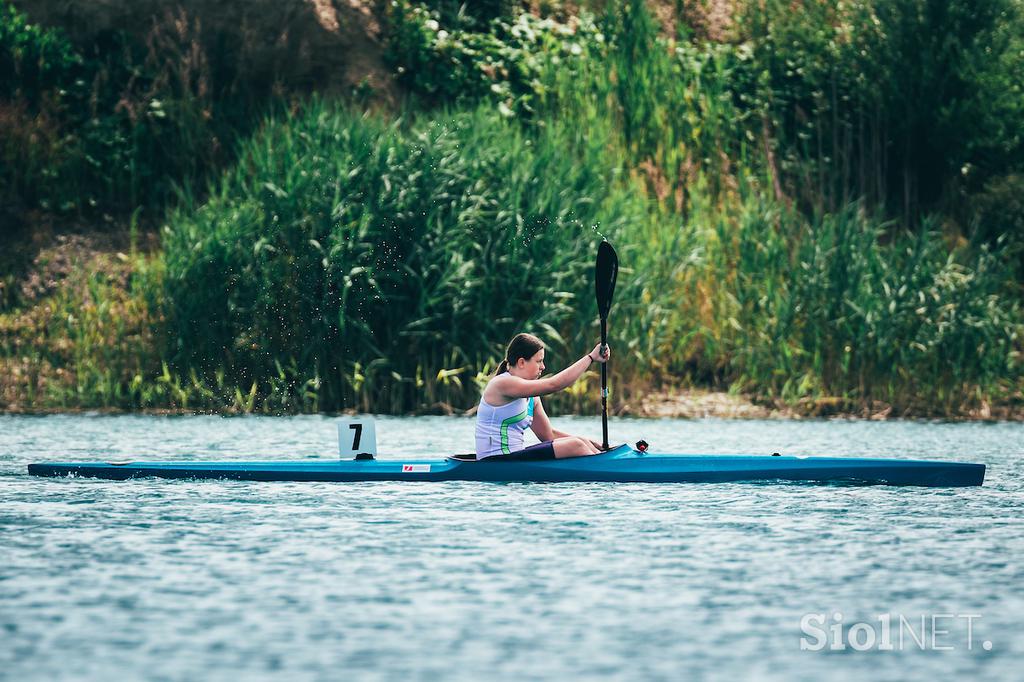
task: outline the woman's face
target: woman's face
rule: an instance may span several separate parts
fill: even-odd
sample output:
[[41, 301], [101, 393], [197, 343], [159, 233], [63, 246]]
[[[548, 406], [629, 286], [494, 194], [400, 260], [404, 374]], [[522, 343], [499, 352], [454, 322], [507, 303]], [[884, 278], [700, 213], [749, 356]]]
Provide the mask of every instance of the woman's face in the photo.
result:
[[529, 359], [522, 358], [517, 361], [517, 367], [525, 378], [531, 378], [535, 379], [541, 377], [545, 369], [544, 359], [545, 355], [545, 350], [541, 349]]

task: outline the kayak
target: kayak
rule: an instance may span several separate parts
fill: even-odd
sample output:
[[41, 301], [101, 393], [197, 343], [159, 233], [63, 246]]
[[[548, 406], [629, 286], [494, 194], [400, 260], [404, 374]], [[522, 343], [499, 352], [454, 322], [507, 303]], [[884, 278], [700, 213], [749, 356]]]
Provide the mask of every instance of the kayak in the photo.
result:
[[43, 462], [28, 465], [29, 475], [56, 477], [71, 475], [116, 480], [150, 477], [178, 479], [230, 479], [252, 481], [317, 481], [340, 482], [390, 481], [565, 482], [721, 483], [726, 482], [784, 481], [942, 487], [980, 486], [983, 482], [986, 468], [982, 464], [925, 460], [789, 456], [652, 454], [621, 445], [598, 455], [558, 460], [526, 461], [476, 461], [470, 456], [457, 456], [440, 459], [379, 460], [370, 457], [342, 460], [222, 461], [218, 462], [182, 461]]

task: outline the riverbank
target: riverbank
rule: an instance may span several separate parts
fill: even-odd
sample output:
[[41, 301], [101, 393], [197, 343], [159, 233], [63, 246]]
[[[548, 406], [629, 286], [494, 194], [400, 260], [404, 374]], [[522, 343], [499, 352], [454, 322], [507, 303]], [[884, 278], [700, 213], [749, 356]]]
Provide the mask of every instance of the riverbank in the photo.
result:
[[[1012, 406], [998, 406], [966, 411], [957, 415], [940, 417], [917, 414], [895, 415], [890, 405], [878, 404], [859, 409], [850, 409], [848, 402], [835, 398], [807, 401], [797, 406], [759, 404], [748, 396], [703, 389], [690, 389], [653, 393], [646, 399], [611, 406], [614, 417], [655, 419], [789, 420], [796, 421], [825, 419], [847, 421], [917, 421], [947, 423], [968, 423], [1024, 422], [1024, 408]], [[10, 404], [0, 407], [0, 415], [114, 415], [187, 416], [207, 414], [240, 415], [245, 413], [233, 411], [214, 412], [167, 408], [126, 409], [109, 407], [97, 408], [25, 407]], [[472, 417], [476, 409], [461, 410], [446, 404], [437, 404], [403, 416], [424, 416], [435, 415]], [[579, 411], [571, 416], [590, 417], [594, 412]], [[340, 413], [323, 413], [344, 415], [356, 414], [356, 410], [347, 410]], [[567, 415], [559, 412], [555, 417]]]
[[[141, 78], [127, 61], [94, 55], [93, 41], [32, 25], [14, 11], [0, 36], [0, 62], [38, 63], [21, 45], [36, 45], [54, 70], [44, 87], [17, 68], [5, 92], [22, 120], [42, 124], [48, 101], [66, 116], [46, 130], [82, 139], [28, 154], [42, 138], [29, 126], [3, 146], [9, 210], [33, 240], [45, 213], [88, 224], [29, 259], [0, 254], [0, 410], [153, 409], [227, 413], [445, 413], [473, 403], [511, 335], [527, 329], [545, 339], [552, 368], [579, 356], [598, 335], [593, 294], [593, 249], [602, 237], [616, 244], [622, 264], [608, 338], [615, 351], [615, 403], [630, 414], [994, 418], [1024, 407], [1024, 310], [1021, 297], [1020, 141], [991, 134], [1020, 128], [1024, 112], [1008, 87], [1024, 42], [1024, 21], [1015, 13], [979, 15], [961, 27], [868, 1], [796, 14], [784, 3], [738, 3], [729, 37], [696, 30], [690, 16], [654, 18], [642, 0], [610, 2], [605, 13], [512, 10], [499, 21], [465, 19], [399, 0], [386, 6], [377, 58], [409, 92], [399, 108], [373, 107], [373, 79], [348, 94], [285, 78], [281, 89], [230, 68], [245, 51], [203, 52], [221, 42], [207, 21], [171, 21], [210, 71], [239, 77], [179, 90], [162, 67], [180, 63], [172, 36], [125, 34], [125, 45], [150, 46]], [[968, 71], [930, 62], [905, 36], [935, 35], [973, 56]], [[598, 389], [593, 375], [547, 402], [557, 414], [588, 412]], [[728, 389], [730, 395], [675, 398], [668, 387]], [[124, 243], [100, 248], [90, 242], [89, 226]], [[907, 81], [927, 92], [952, 92], [940, 102], [915, 96]], [[139, 229], [159, 230], [152, 249], [139, 245]], [[90, 81], [107, 86], [104, 98], [83, 97]]]
[[[0, 414], [48, 414], [73, 413], [179, 415], [202, 413], [245, 414], [254, 412], [277, 414], [334, 410], [274, 409], [258, 405], [248, 394], [232, 387], [233, 398], [216, 404], [197, 404], [196, 397], [210, 396], [193, 376], [182, 379], [169, 372], [161, 357], [162, 319], [151, 279], [159, 272], [161, 248], [158, 232], [151, 230], [130, 235], [127, 229], [114, 232], [50, 227], [45, 231], [34, 231], [31, 242], [14, 244], [29, 263], [18, 269], [18, 277], [7, 280], [17, 289], [18, 305], [0, 313]], [[921, 404], [915, 409], [897, 409], [882, 401], [863, 402], [834, 396], [804, 397], [790, 402], [698, 386], [668, 388], [644, 385], [628, 375], [619, 374], [622, 399], [613, 399], [611, 409], [615, 416], [652, 418], [791, 419], [825, 418], [862, 420], [937, 419], [948, 421], [1024, 421], [1024, 396], [998, 403], [983, 401], [950, 410], [943, 406]], [[473, 415], [454, 401], [423, 401], [417, 408], [393, 413], [414, 415]], [[588, 398], [592, 385], [567, 404], [552, 406], [557, 414], [594, 414]], [[372, 407], [361, 412], [382, 412]]]

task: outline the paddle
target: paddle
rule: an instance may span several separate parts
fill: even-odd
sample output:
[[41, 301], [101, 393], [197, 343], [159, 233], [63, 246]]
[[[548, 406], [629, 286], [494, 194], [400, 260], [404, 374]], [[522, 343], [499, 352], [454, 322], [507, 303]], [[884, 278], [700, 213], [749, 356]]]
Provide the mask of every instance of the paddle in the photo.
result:
[[[607, 347], [607, 320], [611, 306], [617, 277], [618, 265], [618, 258], [614, 249], [607, 240], [603, 240], [599, 245], [597, 256], [595, 275], [595, 282], [596, 298], [600, 317], [602, 354]], [[607, 383], [607, 363], [601, 363], [602, 426], [603, 438], [602, 450], [609, 450], [608, 434]]]

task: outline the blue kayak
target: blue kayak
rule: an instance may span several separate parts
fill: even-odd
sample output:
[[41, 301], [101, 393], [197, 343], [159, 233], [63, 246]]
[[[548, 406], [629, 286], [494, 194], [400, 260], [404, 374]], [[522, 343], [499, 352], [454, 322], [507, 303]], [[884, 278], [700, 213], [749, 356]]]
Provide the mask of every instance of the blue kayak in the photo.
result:
[[942, 487], [979, 486], [984, 482], [985, 465], [970, 463], [897, 459], [738, 455], [700, 455], [648, 454], [623, 444], [599, 455], [559, 460], [525, 461], [475, 461], [453, 457], [435, 460], [416, 459], [395, 461], [372, 459], [283, 461], [159, 462], [49, 462], [29, 464], [28, 473], [38, 476], [79, 476], [118, 480], [146, 477], [199, 479], [230, 479], [254, 481], [320, 481], [339, 482], [388, 481], [577, 482], [712, 483], [723, 482], [788, 481]]

